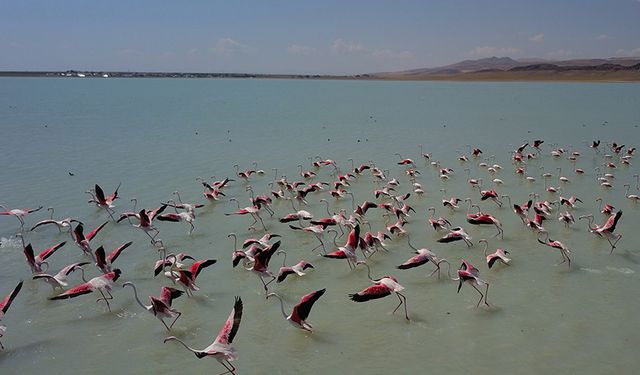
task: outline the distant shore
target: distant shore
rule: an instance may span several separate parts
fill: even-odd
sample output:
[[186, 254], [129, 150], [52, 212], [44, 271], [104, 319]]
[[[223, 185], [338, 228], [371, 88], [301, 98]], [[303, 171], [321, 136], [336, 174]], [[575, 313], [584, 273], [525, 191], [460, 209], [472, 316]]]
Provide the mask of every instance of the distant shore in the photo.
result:
[[243, 79], [302, 79], [325, 80], [369, 80], [426, 81], [503, 82], [533, 81], [548, 82], [640, 82], [640, 71], [588, 71], [583, 70], [573, 71], [537, 71], [484, 71], [450, 74], [416, 74], [386, 73], [347, 75], [315, 75], [293, 74], [262, 74], [240, 73], [196, 73], [174, 72], [123, 72], [91, 71], [0, 71], [0, 77], [33, 77], [78, 79], [87, 78], [107, 79], [112, 78], [161, 78], [206, 79], [236, 78]]

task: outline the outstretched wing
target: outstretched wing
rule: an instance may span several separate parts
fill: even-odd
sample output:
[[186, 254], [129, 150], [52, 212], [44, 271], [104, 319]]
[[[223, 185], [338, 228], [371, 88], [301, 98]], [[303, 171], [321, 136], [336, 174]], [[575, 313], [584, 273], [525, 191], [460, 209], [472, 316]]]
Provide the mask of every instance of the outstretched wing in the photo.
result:
[[297, 316], [302, 320], [306, 320], [315, 302], [326, 292], [326, 288], [304, 295], [301, 299], [299, 304], [294, 307], [292, 316]]
[[214, 343], [228, 344], [232, 343], [234, 338], [238, 331], [242, 316], [243, 306], [242, 301], [240, 297], [235, 297], [234, 307], [223, 327], [216, 338]]
[[622, 209], [614, 214], [611, 215], [603, 227], [603, 229], [608, 231], [613, 233], [619, 220], [622, 214]]
[[66, 244], [66, 240], [62, 242], [48, 248], [40, 253], [37, 257], [41, 260], [45, 260], [58, 250]]
[[86, 237], [87, 241], [91, 241], [104, 227], [109, 222], [107, 221], [105, 222], [90, 232]]
[[0, 302], [0, 318], [5, 315], [8, 309], [15, 298], [21, 289], [24, 281], [20, 281], [12, 291], [9, 295], [5, 296]]
[[56, 296], [50, 298], [50, 300], [56, 300], [73, 298], [84, 294], [88, 294], [93, 292], [93, 286], [88, 282], [86, 282], [70, 289]]
[[115, 249], [109, 254], [108, 259], [110, 263], [113, 263], [125, 249], [129, 247], [132, 243], [131, 241], [124, 244], [122, 244]]
[[195, 280], [201, 271], [205, 268], [216, 263], [218, 261], [215, 259], [204, 259], [206, 260], [201, 260], [196, 262], [191, 266], [190, 271], [191, 272], [193, 276], [193, 280]]

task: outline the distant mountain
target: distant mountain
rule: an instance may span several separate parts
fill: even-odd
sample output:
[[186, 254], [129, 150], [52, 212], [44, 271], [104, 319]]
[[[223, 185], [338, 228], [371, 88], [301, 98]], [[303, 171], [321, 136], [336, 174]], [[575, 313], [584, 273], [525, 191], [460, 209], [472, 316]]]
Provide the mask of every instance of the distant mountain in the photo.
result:
[[570, 80], [607, 80], [640, 81], [640, 58], [627, 57], [599, 59], [548, 60], [536, 58], [520, 59], [516, 60], [509, 57], [491, 57], [474, 60], [465, 60], [457, 63], [439, 67], [414, 69], [405, 71], [369, 74], [365, 77], [382, 79], [435, 80], [449, 79], [460, 80], [524, 80], [533, 79], [552, 80], [556, 78]]

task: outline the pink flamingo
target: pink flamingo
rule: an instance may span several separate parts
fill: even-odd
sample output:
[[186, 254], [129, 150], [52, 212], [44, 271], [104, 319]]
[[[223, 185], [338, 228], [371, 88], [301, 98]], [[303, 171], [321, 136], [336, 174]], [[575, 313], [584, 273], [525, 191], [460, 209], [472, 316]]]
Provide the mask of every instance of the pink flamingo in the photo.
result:
[[[113, 299], [113, 297], [110, 292], [112, 288], [111, 284], [118, 280], [121, 274], [121, 270], [116, 268], [112, 271], [101, 276], [90, 279], [89, 281], [72, 288], [56, 296], [50, 298], [50, 300], [57, 300], [73, 298], [86, 294], [91, 293], [97, 290], [102, 296], [102, 298], [97, 299], [96, 302], [105, 301], [110, 312], [110, 306], [108, 300]], [[108, 294], [107, 298], [104, 293]]]
[[[463, 282], [469, 283], [481, 296], [475, 308], [479, 307], [480, 303], [484, 300], [485, 305], [490, 306], [487, 301], [488, 291], [489, 287], [489, 283], [479, 278], [479, 270], [467, 261], [463, 259], [462, 262], [463, 262], [457, 272], [458, 274], [458, 278], [452, 280], [459, 281], [457, 292], [459, 292], [462, 286]], [[482, 293], [478, 287], [486, 286], [485, 293]]]
[[618, 234], [614, 233], [617, 224], [619, 220], [622, 215], [622, 210], [611, 214], [607, 220], [604, 225], [600, 226], [596, 225], [593, 225], [594, 218], [593, 215], [584, 215], [579, 217], [579, 219], [588, 219], [588, 227], [590, 232], [598, 235], [607, 239], [611, 246], [611, 254], [616, 247], [617, 242], [622, 238], [622, 234]]
[[76, 226], [73, 231], [72, 237], [77, 246], [87, 255], [94, 257], [93, 250], [92, 250], [89, 242], [105, 227], [108, 221], [102, 224], [93, 230], [85, 237], [83, 232], [84, 230], [83, 224], [81, 223]]
[[370, 269], [367, 263], [359, 262], [356, 264], [363, 264], [367, 267], [369, 280], [374, 284], [356, 293], [350, 294], [348, 295], [351, 300], [355, 302], [365, 302], [370, 300], [382, 298], [395, 293], [400, 301], [399, 305], [393, 310], [394, 314], [404, 303], [405, 314], [405, 318], [409, 320], [407, 309], [406, 297], [401, 292], [405, 288], [399, 284], [394, 276], [386, 275], [378, 279], [373, 279], [370, 274]]
[[52, 207], [48, 207], [47, 210], [51, 212], [50, 219], [42, 220], [35, 224], [30, 230], [31, 231], [41, 226], [51, 224], [55, 224], [60, 232], [64, 229], [70, 231], [72, 227], [72, 223], [82, 223], [75, 219], [70, 218], [66, 218], [61, 220], [53, 220], [54, 208]]
[[214, 341], [207, 347], [203, 349], [195, 349], [188, 346], [181, 340], [174, 336], [171, 336], [164, 339], [164, 343], [172, 340], [177, 341], [181, 344], [188, 350], [195, 354], [199, 359], [209, 356], [213, 357], [228, 370], [221, 375], [228, 373], [235, 374], [235, 367], [229, 362], [237, 359], [237, 354], [234, 348], [230, 345], [233, 341], [239, 328], [242, 316], [243, 306], [242, 301], [240, 297], [235, 297], [234, 307], [223, 327]]
[[111, 271], [111, 267], [114, 261], [120, 256], [122, 252], [132, 244], [132, 242], [128, 242], [120, 245], [116, 248], [107, 256], [103, 247], [103, 245], [96, 249], [95, 253], [96, 261], [97, 259], [96, 265], [103, 273], [107, 273]]
[[450, 263], [445, 259], [439, 259], [435, 253], [426, 248], [419, 249], [411, 244], [409, 236], [407, 236], [409, 246], [412, 248], [417, 255], [410, 258], [396, 268], [405, 270], [421, 266], [428, 263], [430, 261], [436, 266], [435, 270], [431, 272], [430, 276], [437, 272], [438, 274], [438, 278], [440, 277], [441, 263], [446, 263], [448, 267], [449, 278], [450, 276]]
[[105, 209], [108, 213], [111, 218], [115, 221], [112, 214], [116, 212], [112, 208], [114, 208], [113, 202], [118, 198], [118, 191], [121, 185], [120, 183], [113, 193], [106, 197], [101, 187], [96, 183], [93, 191], [89, 190], [85, 192], [91, 195], [92, 199], [89, 200], [88, 203], [94, 203], [97, 207]]
[[42, 206], [41, 206], [35, 209], [23, 208], [25, 209], [9, 209], [5, 206], [0, 204], [0, 207], [4, 209], [6, 211], [0, 211], [0, 215], [8, 215], [15, 216], [19, 221], [21, 225], [21, 231], [25, 230], [24, 229], [24, 217], [29, 214], [40, 210], [44, 207]]
[[569, 248], [560, 241], [550, 239], [547, 232], [544, 241], [539, 238], [537, 239], [539, 243], [559, 250], [562, 257], [562, 261], [560, 264], [567, 262], [569, 269], [571, 264], [571, 260], [569, 256], [570, 252]]
[[217, 259], [204, 259], [195, 262], [190, 266], [189, 270], [177, 269], [178, 276], [176, 279], [177, 282], [182, 285], [187, 295], [193, 295], [193, 291], [198, 291], [199, 287], [195, 283], [196, 279], [200, 273], [203, 269], [217, 263]]
[[43, 273], [35, 274], [31, 277], [35, 280], [40, 279], [44, 280], [51, 285], [54, 290], [57, 288], [62, 289], [68, 286], [66, 280], [69, 274], [79, 269], [84, 273], [82, 266], [89, 264], [89, 262], [78, 262], [72, 264], [65, 267], [56, 274], [52, 276], [53, 275]]
[[[172, 301], [181, 296], [183, 292], [174, 288], [166, 287], [162, 287], [160, 297], [149, 296], [149, 299], [152, 305], [146, 305], [139, 299], [136, 286], [131, 282], [125, 282], [122, 287], [129, 286], [133, 289], [135, 301], [143, 308], [151, 313], [161, 321], [168, 331], [171, 331], [171, 329], [182, 313], [172, 307]], [[170, 325], [166, 324], [163, 318], [173, 319]]]
[[285, 319], [295, 327], [312, 333], [312, 326], [306, 321], [315, 302], [325, 293], [326, 289], [322, 289], [307, 294], [302, 297], [297, 305], [293, 309], [291, 314], [287, 316], [282, 298], [277, 293], [269, 293], [266, 298], [275, 297], [279, 299], [281, 306], [282, 313]]
[[487, 255], [488, 245], [488, 241], [485, 239], [481, 239], [478, 241], [484, 243], [484, 255], [485, 255], [488, 267], [490, 270], [497, 260], [508, 266], [511, 259], [506, 257], [506, 254], [509, 254], [509, 252], [503, 249], [499, 248], [493, 253]]
[[350, 232], [347, 241], [345, 245], [332, 252], [323, 255], [324, 257], [336, 259], [346, 259], [350, 268], [350, 269], [354, 269], [356, 264], [358, 263], [356, 252], [360, 241], [360, 228], [357, 224]]
[[[23, 282], [24, 281], [20, 281], [12, 291], [0, 301], [0, 320], [5, 316], [9, 308], [22, 288]], [[0, 324], [0, 337], [1, 339], [6, 331], [6, 326]], [[0, 349], [3, 350], [5, 349], [2, 343], [0, 341]]]
[[[276, 242], [267, 248], [258, 252], [254, 258], [254, 262], [251, 268], [246, 269], [251, 271], [258, 276], [263, 285], [265, 291], [265, 295], [269, 294], [268, 293], [268, 285], [277, 278], [268, 270], [269, 263], [272, 256], [278, 249], [280, 247], [281, 241]], [[266, 283], [263, 279], [265, 277], [269, 277], [272, 279]]]
[[[48, 248], [41, 252], [35, 257], [34, 251], [30, 243], [25, 246], [24, 241], [22, 235], [19, 234], [23, 242], [24, 254], [31, 269], [33, 274], [36, 274], [44, 272], [49, 268], [49, 264], [45, 261], [48, 258], [65, 245], [66, 241], [59, 243]], [[45, 263], [47, 267], [43, 271], [42, 267]]]
[[286, 262], [287, 253], [283, 250], [279, 250], [276, 254], [284, 254], [282, 265], [279, 270], [276, 282], [279, 283], [285, 280], [289, 275], [296, 274], [299, 276], [303, 276], [305, 275], [304, 271], [309, 268], [315, 268], [312, 264], [307, 262], [303, 260], [300, 261], [296, 264], [292, 266], [285, 266]]
[[456, 227], [449, 229], [449, 233], [437, 240], [437, 242], [442, 243], [446, 243], [453, 242], [463, 240], [469, 248], [474, 245], [471, 241], [471, 238], [462, 227]]

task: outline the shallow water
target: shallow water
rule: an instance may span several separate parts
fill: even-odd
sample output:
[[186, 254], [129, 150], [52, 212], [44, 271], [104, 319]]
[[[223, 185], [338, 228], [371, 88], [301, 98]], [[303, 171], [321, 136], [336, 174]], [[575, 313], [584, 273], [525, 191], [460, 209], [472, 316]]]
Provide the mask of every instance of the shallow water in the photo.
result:
[[[640, 340], [631, 327], [640, 325], [638, 281], [640, 254], [640, 237], [636, 233], [639, 206], [624, 197], [626, 182], [635, 189], [636, 160], [615, 170], [614, 188], [606, 191], [597, 184], [594, 169], [604, 161], [585, 144], [593, 139], [613, 142], [640, 145], [640, 86], [632, 84], [370, 82], [273, 80], [27, 79], [0, 79], [0, 129], [4, 138], [0, 150], [0, 203], [13, 207], [55, 206], [57, 217], [79, 217], [90, 229], [109, 219], [106, 213], [88, 204], [84, 192], [98, 182], [108, 193], [122, 182], [116, 211], [130, 210], [129, 198], [138, 197], [140, 207], [155, 207], [179, 189], [183, 200], [203, 202], [190, 237], [185, 223], [157, 223], [168, 251], [185, 251], [197, 258], [214, 257], [219, 262], [200, 274], [196, 297], [175, 300], [175, 307], [184, 313], [172, 333], [195, 347], [203, 348], [213, 340], [230, 312], [235, 294], [244, 298], [244, 317], [234, 344], [239, 353], [238, 374], [332, 373], [350, 368], [368, 374], [429, 372], [520, 373], [632, 373], [640, 363], [636, 354]], [[429, 277], [432, 264], [405, 271], [394, 268], [412, 255], [404, 239], [392, 239], [388, 251], [369, 258], [373, 275], [394, 274], [405, 288], [411, 322], [406, 322], [401, 313], [391, 314], [398, 301], [394, 296], [357, 305], [346, 297], [370, 285], [364, 268], [351, 272], [345, 262], [320, 258], [309, 250], [318, 242], [306, 233], [297, 233], [263, 213], [269, 231], [281, 234], [289, 265], [305, 258], [316, 266], [305, 275], [273, 286], [290, 309], [304, 293], [327, 287], [327, 291], [310, 313], [315, 332], [307, 335], [284, 322], [277, 301], [266, 300], [257, 276], [231, 266], [229, 231], [248, 239], [250, 218], [223, 215], [236, 209], [231, 196], [248, 205], [245, 181], [233, 182], [220, 202], [205, 202], [195, 177], [234, 176], [234, 163], [246, 170], [254, 160], [267, 173], [250, 179], [255, 193], [265, 193], [276, 169], [291, 180], [299, 179], [297, 165], [317, 155], [335, 160], [343, 170], [370, 159], [400, 181], [399, 194], [412, 190], [395, 153], [416, 159], [426, 194], [408, 199], [416, 211], [406, 224], [413, 242], [457, 264], [463, 257], [478, 267], [490, 286], [489, 307], [475, 308], [477, 293], [467, 284], [456, 294], [457, 282]], [[167, 334], [162, 324], [136, 304], [130, 290], [119, 288], [123, 281], [134, 281], [142, 295], [157, 295], [167, 279], [152, 277], [156, 253], [145, 234], [125, 223], [109, 223], [93, 242], [109, 250], [126, 241], [135, 242], [115, 263], [124, 272], [114, 291], [111, 314], [90, 295], [62, 301], [47, 300], [54, 294], [48, 285], [32, 280], [15, 234], [20, 229], [16, 219], [0, 215], [0, 293], [2, 297], [22, 278], [26, 283], [2, 323], [8, 326], [0, 359], [2, 372], [126, 373], [223, 370], [212, 358], [199, 360], [174, 343], [161, 343]], [[525, 228], [506, 204], [500, 210], [490, 201], [480, 205], [504, 222], [505, 240], [490, 239], [490, 248], [502, 247], [510, 251], [511, 266], [497, 265], [489, 271], [477, 239], [493, 236], [495, 229], [465, 223], [466, 206], [454, 213], [441, 207], [442, 187], [450, 195], [480, 199], [466, 182], [465, 168], [491, 188], [491, 175], [472, 160], [462, 164], [456, 157], [467, 152], [467, 143], [479, 147], [504, 168], [497, 176], [505, 182], [496, 189], [522, 203], [532, 191], [554, 200], [544, 189], [539, 166], [557, 176], [556, 166], [572, 181], [563, 185], [561, 195], [581, 197], [573, 216], [593, 213], [599, 225], [605, 221], [593, 201], [599, 196], [625, 212], [616, 231], [625, 234], [612, 256], [607, 242], [587, 232], [583, 220], [568, 230], [553, 217], [545, 225], [551, 237], [562, 241], [572, 249], [572, 266], [559, 265], [559, 253], [536, 242], [536, 234]], [[66, 234], [45, 227], [26, 234], [37, 250], [67, 239], [67, 245], [50, 258], [52, 271], [85, 258]], [[465, 226], [476, 246], [437, 243], [438, 234], [425, 225], [430, 205], [455, 224]], [[529, 162], [528, 174], [537, 177], [534, 184], [513, 173], [509, 150], [536, 138], [545, 139], [542, 156]], [[418, 144], [456, 172], [447, 182], [440, 179], [436, 169], [420, 159]], [[374, 181], [368, 172], [351, 184], [357, 201], [373, 200]], [[576, 165], [587, 172], [579, 177], [566, 157], [552, 158], [549, 153], [553, 144], [582, 153]], [[307, 210], [320, 217], [326, 214], [320, 198], [330, 198], [326, 192], [309, 195]], [[384, 227], [380, 208], [366, 214], [374, 230]], [[351, 209], [351, 200], [331, 200], [331, 210]], [[278, 217], [292, 211], [289, 202], [273, 203]], [[48, 215], [44, 210], [26, 217], [27, 228]], [[331, 168], [322, 168], [318, 180], [332, 182]], [[277, 271], [282, 258], [273, 258], [270, 269]], [[79, 274], [70, 275], [71, 285], [80, 281]], [[97, 276], [96, 268], [87, 266], [88, 275]]]

